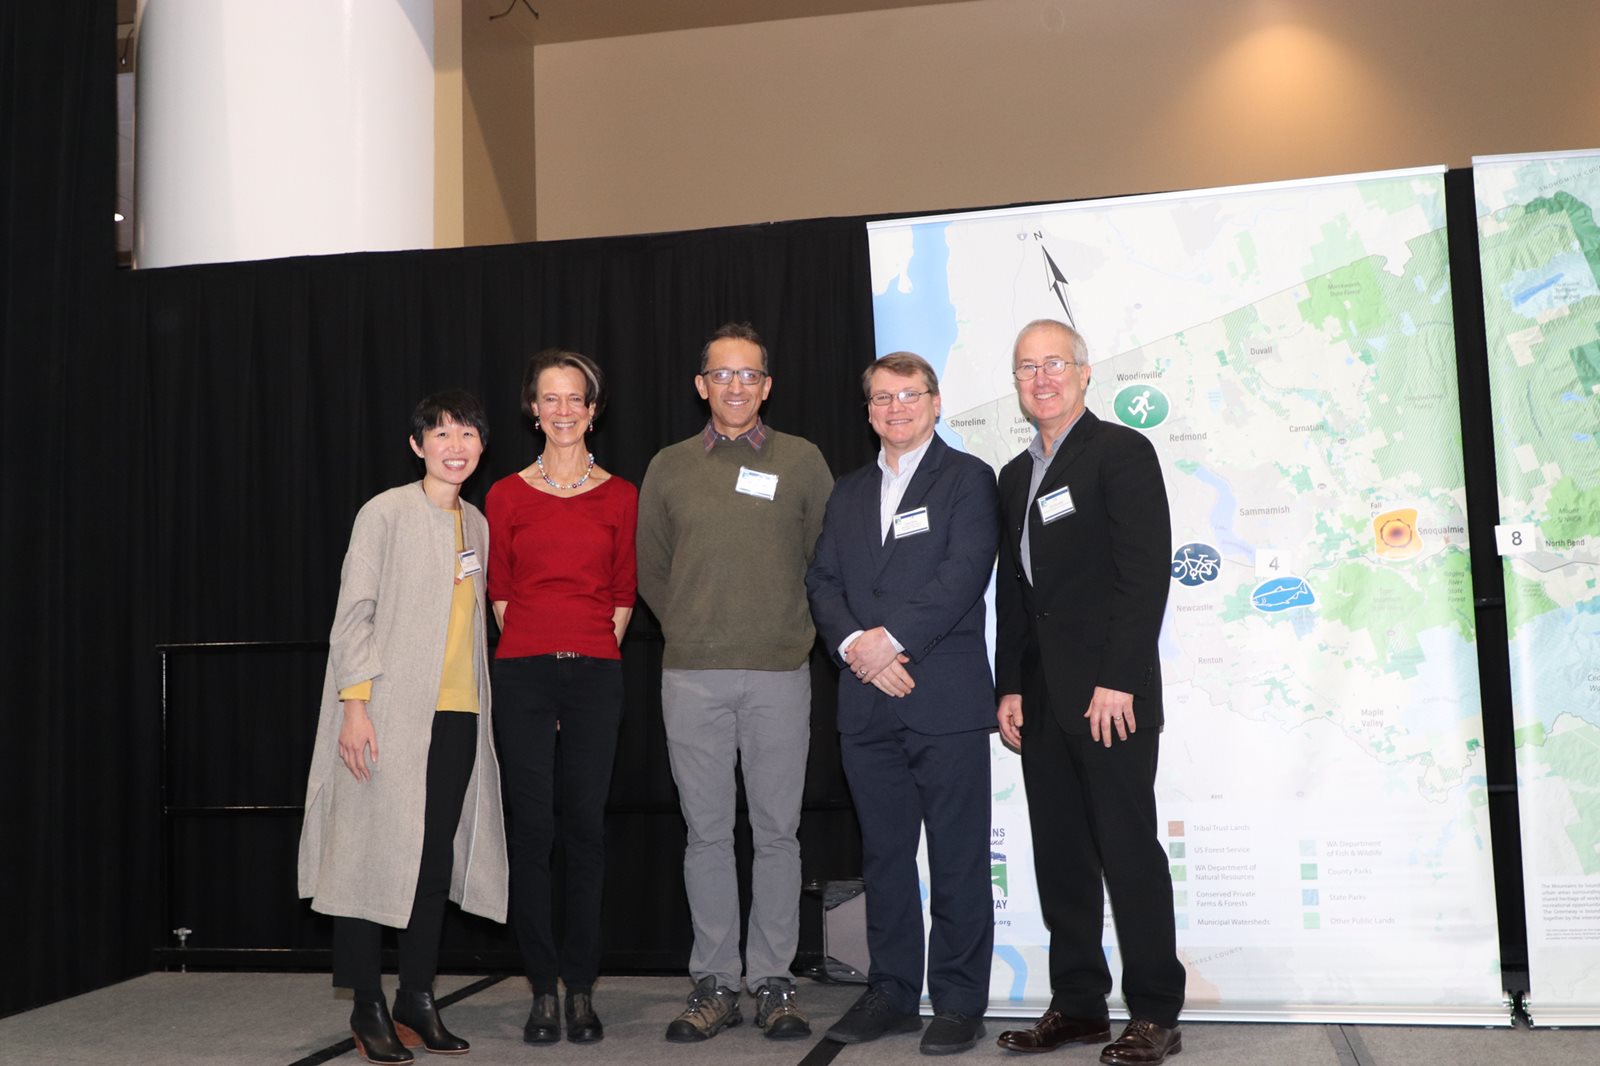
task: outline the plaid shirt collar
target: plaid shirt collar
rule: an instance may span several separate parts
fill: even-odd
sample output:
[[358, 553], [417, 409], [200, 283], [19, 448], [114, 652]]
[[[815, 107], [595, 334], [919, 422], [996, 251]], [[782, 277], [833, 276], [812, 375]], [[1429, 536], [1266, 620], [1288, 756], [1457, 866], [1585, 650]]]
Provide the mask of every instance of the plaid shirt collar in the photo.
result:
[[740, 440], [748, 442], [754, 451], [760, 451], [767, 437], [767, 428], [758, 415], [755, 425], [737, 438], [728, 438], [718, 433], [709, 419], [702, 433], [705, 451], [709, 453], [720, 440]]

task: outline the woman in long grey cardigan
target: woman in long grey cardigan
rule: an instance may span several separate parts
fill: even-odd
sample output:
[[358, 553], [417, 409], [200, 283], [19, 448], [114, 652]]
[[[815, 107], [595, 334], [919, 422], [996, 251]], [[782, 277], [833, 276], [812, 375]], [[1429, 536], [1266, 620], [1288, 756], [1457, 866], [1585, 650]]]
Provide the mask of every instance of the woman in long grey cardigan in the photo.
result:
[[[492, 743], [484, 613], [488, 530], [483, 514], [460, 498], [460, 488], [476, 468], [486, 440], [485, 417], [475, 397], [457, 390], [426, 397], [413, 413], [410, 446], [425, 468], [423, 480], [386, 491], [369, 501], [356, 517], [341, 576], [299, 853], [299, 891], [318, 912], [334, 915], [334, 985], [355, 990], [351, 1026], [360, 1054], [371, 1063], [412, 1062], [411, 1046], [437, 1053], [464, 1053], [469, 1044], [445, 1030], [432, 997], [446, 897], [473, 913], [504, 922], [507, 903], [507, 872], [499, 776]], [[381, 987], [380, 946], [383, 925], [399, 929], [400, 984], [391, 1016]]]

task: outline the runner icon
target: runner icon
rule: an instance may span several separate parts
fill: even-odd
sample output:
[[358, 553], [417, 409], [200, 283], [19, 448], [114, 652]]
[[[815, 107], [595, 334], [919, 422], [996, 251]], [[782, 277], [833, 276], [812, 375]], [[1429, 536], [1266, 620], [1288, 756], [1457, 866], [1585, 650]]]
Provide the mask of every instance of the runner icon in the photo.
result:
[[1128, 426], [1144, 431], [1148, 431], [1166, 422], [1171, 410], [1170, 401], [1165, 393], [1156, 385], [1140, 383], [1127, 386], [1117, 393], [1113, 403], [1113, 409], [1118, 419]]

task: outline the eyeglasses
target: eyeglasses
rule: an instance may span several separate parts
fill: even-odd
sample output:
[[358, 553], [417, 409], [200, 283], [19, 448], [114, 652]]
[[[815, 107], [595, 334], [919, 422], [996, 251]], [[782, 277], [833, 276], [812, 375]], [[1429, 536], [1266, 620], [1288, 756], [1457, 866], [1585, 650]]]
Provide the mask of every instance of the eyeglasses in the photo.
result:
[[1078, 367], [1084, 365], [1081, 361], [1053, 358], [1045, 360], [1042, 364], [1024, 363], [1017, 366], [1013, 372], [1016, 380], [1021, 381], [1032, 379], [1042, 369], [1047, 376], [1058, 376], [1064, 373], [1068, 367]]
[[908, 406], [913, 406], [919, 403], [923, 396], [929, 394], [922, 390], [912, 389], [903, 389], [893, 393], [887, 392], [874, 393], [870, 396], [868, 401], [872, 406], [883, 407], [887, 406], [894, 400], [898, 399], [901, 404]]
[[701, 376], [718, 385], [728, 385], [737, 377], [740, 383], [747, 386], [753, 386], [759, 384], [767, 375], [765, 371], [749, 368], [718, 368], [699, 372]]

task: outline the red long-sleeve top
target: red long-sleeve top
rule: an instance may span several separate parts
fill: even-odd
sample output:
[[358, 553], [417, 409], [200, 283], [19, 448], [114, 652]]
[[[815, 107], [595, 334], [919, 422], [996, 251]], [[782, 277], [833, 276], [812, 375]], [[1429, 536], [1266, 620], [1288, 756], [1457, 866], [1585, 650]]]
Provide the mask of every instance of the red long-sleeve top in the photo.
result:
[[636, 597], [635, 531], [639, 498], [634, 484], [614, 475], [588, 492], [564, 498], [535, 489], [516, 473], [492, 485], [485, 502], [491, 537], [487, 582], [489, 600], [507, 602], [496, 658], [511, 658], [567, 651], [597, 658], [620, 658], [613, 625], [614, 609], [634, 607]]

